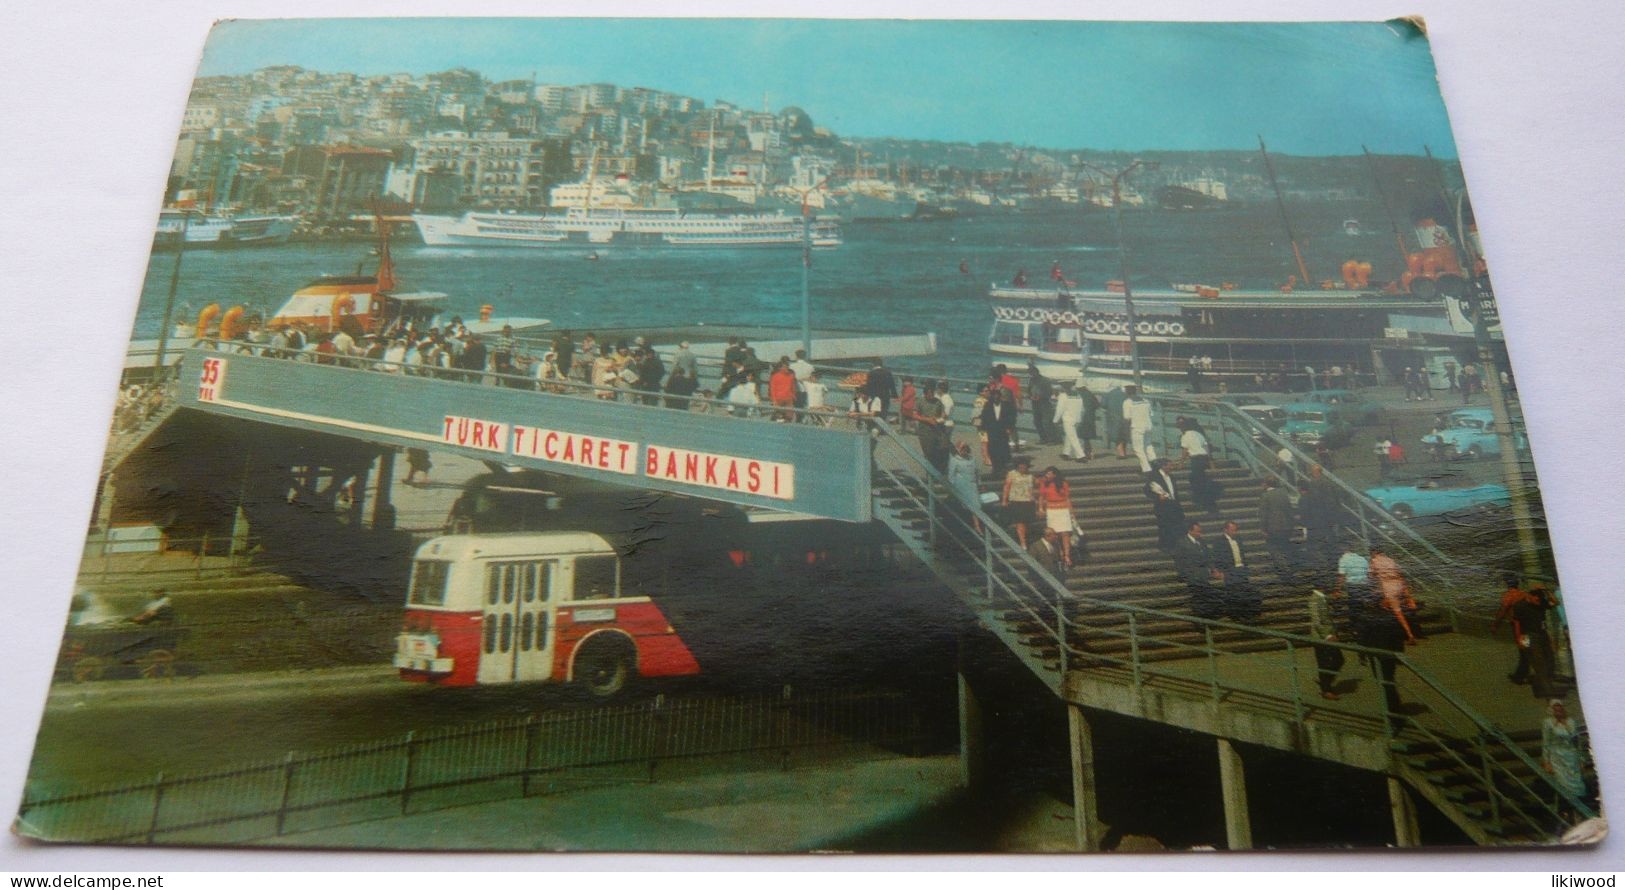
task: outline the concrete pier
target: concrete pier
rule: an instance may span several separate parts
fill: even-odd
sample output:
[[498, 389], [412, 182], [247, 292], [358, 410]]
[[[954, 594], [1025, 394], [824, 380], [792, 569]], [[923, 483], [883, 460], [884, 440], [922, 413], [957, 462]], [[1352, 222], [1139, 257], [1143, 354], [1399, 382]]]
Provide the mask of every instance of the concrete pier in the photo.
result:
[[1233, 743], [1224, 738], [1217, 738], [1216, 744], [1220, 770], [1221, 794], [1228, 850], [1241, 850], [1252, 849], [1253, 843], [1243, 761]]
[[1074, 814], [1077, 850], [1081, 852], [1099, 852], [1105, 828], [1100, 821], [1098, 807], [1098, 790], [1095, 772], [1095, 755], [1092, 729], [1082, 708], [1070, 703], [1067, 707], [1068, 715]]

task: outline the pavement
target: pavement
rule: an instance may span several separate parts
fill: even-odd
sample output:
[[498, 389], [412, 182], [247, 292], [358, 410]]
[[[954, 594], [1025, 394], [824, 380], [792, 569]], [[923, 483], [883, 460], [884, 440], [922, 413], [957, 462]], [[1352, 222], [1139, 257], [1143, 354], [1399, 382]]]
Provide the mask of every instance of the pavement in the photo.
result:
[[176, 703], [211, 702], [220, 703], [283, 697], [308, 697], [339, 693], [351, 693], [365, 688], [401, 685], [398, 672], [391, 665], [381, 664], [315, 669], [247, 672], [152, 679], [104, 680], [87, 683], [53, 683], [47, 699], [46, 712], [85, 708], [150, 707]]
[[616, 852], [777, 853], [856, 850], [866, 846], [865, 835], [889, 830], [951, 803], [959, 794], [960, 764], [956, 754], [926, 757], [884, 757], [789, 770], [763, 769], [684, 776], [652, 783], [628, 782], [544, 796], [502, 800], [286, 835], [261, 841], [258, 845], [321, 848]]

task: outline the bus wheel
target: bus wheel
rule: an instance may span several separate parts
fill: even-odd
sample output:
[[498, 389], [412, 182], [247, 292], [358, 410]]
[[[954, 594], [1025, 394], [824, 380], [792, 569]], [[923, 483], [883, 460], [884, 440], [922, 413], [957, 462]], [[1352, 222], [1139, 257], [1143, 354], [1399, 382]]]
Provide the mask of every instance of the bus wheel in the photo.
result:
[[580, 687], [594, 698], [607, 699], [614, 697], [625, 689], [632, 679], [634, 670], [634, 653], [631, 645], [623, 639], [616, 637], [609, 637], [589, 641], [575, 658], [575, 678]]

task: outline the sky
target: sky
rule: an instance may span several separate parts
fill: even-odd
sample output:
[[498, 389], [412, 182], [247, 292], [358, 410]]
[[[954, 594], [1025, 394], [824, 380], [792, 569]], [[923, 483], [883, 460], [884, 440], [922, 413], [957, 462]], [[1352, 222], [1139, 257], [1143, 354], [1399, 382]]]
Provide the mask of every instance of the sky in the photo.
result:
[[216, 25], [205, 47], [199, 75], [241, 74], [279, 63], [362, 74], [425, 73], [463, 66], [496, 80], [536, 77], [539, 83], [610, 83], [667, 90], [711, 102], [721, 99], [760, 108], [764, 91], [774, 111], [793, 104], [841, 136], [1008, 142], [1054, 148], [1090, 148], [1119, 151], [1255, 149], [1261, 134], [1275, 152], [1304, 155], [1356, 155], [1364, 144], [1377, 153], [1420, 154], [1424, 144], [1441, 157], [1456, 156], [1428, 42], [1420, 32], [1402, 23], [1258, 24], [742, 19], [418, 19], [230, 20]]

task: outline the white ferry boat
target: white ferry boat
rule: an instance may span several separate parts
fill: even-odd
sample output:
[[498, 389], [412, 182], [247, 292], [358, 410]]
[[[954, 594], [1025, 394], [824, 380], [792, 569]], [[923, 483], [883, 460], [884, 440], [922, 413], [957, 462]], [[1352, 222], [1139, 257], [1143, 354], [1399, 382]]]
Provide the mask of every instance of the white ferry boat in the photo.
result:
[[[1458, 298], [1387, 292], [1376, 289], [1253, 290], [1192, 286], [1160, 289], [1133, 289], [1134, 325], [1143, 382], [1150, 391], [1181, 391], [1200, 379], [1200, 385], [1238, 391], [1308, 388], [1306, 367], [1322, 372], [1335, 365], [1371, 379], [1397, 368], [1426, 366], [1446, 360], [1466, 361], [1472, 342], [1472, 327]], [[1102, 290], [993, 286], [988, 293], [994, 317], [988, 350], [1011, 367], [1022, 367], [1030, 357], [1048, 377], [1086, 380], [1090, 385], [1132, 382], [1133, 358], [1124, 293], [1115, 281]]]
[[208, 246], [237, 246], [274, 244], [286, 242], [294, 231], [294, 218], [290, 216], [269, 215], [247, 216], [213, 213], [192, 213], [190, 221], [186, 220], [188, 211], [174, 209], [162, 211], [155, 233], [155, 244], [163, 248], [177, 245], [184, 230], [187, 247]]
[[[1321, 374], [1334, 366], [1365, 380], [1385, 379], [1396, 369], [1464, 364], [1474, 360], [1474, 325], [1470, 317], [1470, 279], [1485, 275], [1483, 267], [1463, 269], [1448, 233], [1430, 217], [1416, 223], [1417, 251], [1407, 251], [1404, 270], [1397, 280], [1380, 285], [1370, 281], [1371, 263], [1349, 260], [1342, 265], [1341, 278], [1303, 286], [1295, 275], [1279, 289], [1243, 289], [1232, 283], [1174, 285], [1160, 289], [1133, 287], [1133, 337], [1122, 281], [1109, 281], [1103, 290], [1080, 289], [1064, 279], [1044, 287], [1028, 286], [1023, 274], [1010, 286], [993, 285], [988, 293], [994, 317], [988, 350], [1016, 367], [1031, 358], [1047, 376], [1091, 382], [1129, 382], [1133, 377], [1136, 350], [1145, 388], [1166, 391], [1223, 385], [1228, 391], [1308, 389], [1310, 373]], [[1498, 325], [1491, 323], [1490, 336], [1499, 337]]]
[[[727, 248], [756, 247], [802, 247], [804, 237], [802, 218], [784, 213], [715, 215], [689, 214], [675, 208], [576, 208], [559, 215], [538, 215], [469, 211], [458, 217], [413, 214], [426, 246], [505, 246], [538, 247], [582, 245], [634, 245]], [[813, 248], [830, 249], [843, 244], [837, 222], [820, 216], [811, 222], [811, 239]]]

